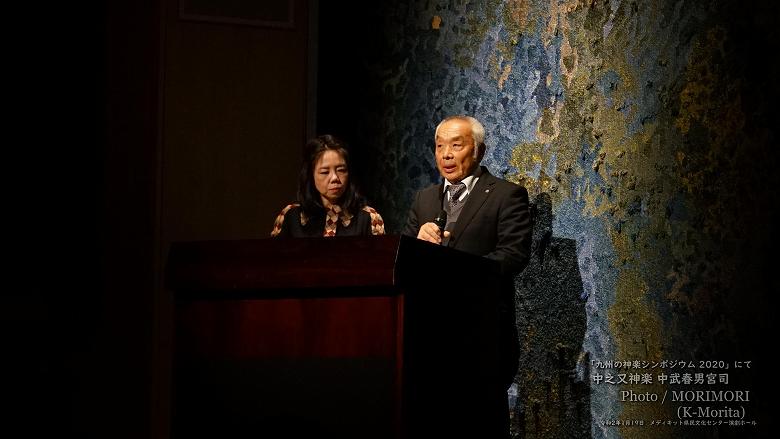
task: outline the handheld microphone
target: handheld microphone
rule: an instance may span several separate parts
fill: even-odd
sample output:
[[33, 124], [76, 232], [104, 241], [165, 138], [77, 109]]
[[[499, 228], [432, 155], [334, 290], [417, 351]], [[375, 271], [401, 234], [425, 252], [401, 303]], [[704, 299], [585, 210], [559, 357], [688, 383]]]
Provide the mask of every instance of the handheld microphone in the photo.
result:
[[447, 222], [447, 213], [445, 210], [441, 210], [438, 215], [434, 218], [433, 222], [438, 226], [439, 230], [443, 233], [445, 227]]

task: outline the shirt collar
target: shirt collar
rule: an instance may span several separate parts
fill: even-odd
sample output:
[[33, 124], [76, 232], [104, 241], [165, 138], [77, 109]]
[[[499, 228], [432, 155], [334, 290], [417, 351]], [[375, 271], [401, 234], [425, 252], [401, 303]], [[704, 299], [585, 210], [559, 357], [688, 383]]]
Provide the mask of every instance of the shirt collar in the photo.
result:
[[[354, 216], [340, 206], [335, 204], [332, 204], [326, 200], [323, 200], [325, 215], [326, 227], [328, 218], [334, 223], [338, 219], [344, 227], [348, 227], [351, 221]], [[301, 209], [300, 216], [301, 225], [305, 226], [309, 220], [308, 216]]]
[[[475, 171], [460, 181], [466, 185], [466, 189], [461, 197], [462, 198], [466, 196], [472, 190], [482, 173], [481, 171], [481, 167], [478, 166]], [[446, 193], [448, 187], [452, 184], [445, 177], [444, 182], [443, 191]]]

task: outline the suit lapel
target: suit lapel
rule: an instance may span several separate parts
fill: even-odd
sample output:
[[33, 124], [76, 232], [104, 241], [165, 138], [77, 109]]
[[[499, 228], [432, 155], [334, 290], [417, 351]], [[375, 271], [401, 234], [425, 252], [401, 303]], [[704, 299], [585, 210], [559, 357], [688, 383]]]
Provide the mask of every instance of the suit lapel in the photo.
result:
[[437, 216], [442, 208], [443, 204], [443, 183], [436, 187], [436, 193], [434, 194], [435, 198], [433, 197], [429, 198], [430, 202], [426, 200], [422, 205], [426, 207], [425, 218], [419, 218], [421, 224], [426, 222], [431, 221]]
[[[452, 232], [453, 236], [459, 237], [462, 232], [471, 221], [475, 215], [483, 205], [490, 195], [495, 184], [495, 178], [483, 167], [482, 174], [469, 195]], [[452, 244], [451, 240], [448, 245]]]

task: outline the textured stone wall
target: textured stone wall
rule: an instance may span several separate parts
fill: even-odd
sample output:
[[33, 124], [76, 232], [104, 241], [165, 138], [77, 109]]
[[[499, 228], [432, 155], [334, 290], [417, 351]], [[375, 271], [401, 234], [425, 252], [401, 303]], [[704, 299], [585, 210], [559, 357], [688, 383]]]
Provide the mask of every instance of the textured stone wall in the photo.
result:
[[[440, 119], [451, 114], [473, 114], [487, 129], [488, 152], [483, 162], [492, 173], [527, 187], [535, 201], [534, 255], [528, 268], [517, 280], [517, 306], [523, 356], [517, 382], [518, 396], [513, 416], [513, 433], [519, 437], [740, 437], [761, 434], [761, 428], [744, 429], [604, 426], [603, 419], [677, 419], [671, 405], [620, 402], [619, 392], [628, 389], [664, 393], [666, 385], [594, 385], [590, 380], [595, 360], [755, 360], [752, 374], [732, 374], [738, 386], [758, 387], [764, 352], [761, 337], [772, 325], [764, 302], [777, 287], [771, 255], [776, 233], [770, 225], [776, 218], [776, 137], [771, 116], [777, 103], [776, 6], [768, 2], [662, 0], [644, 1], [604, 0], [593, 1], [523, 0], [445, 1], [387, 1], [379, 13], [367, 16], [372, 30], [384, 33], [383, 45], [365, 59], [365, 70], [373, 79], [374, 101], [366, 102], [356, 138], [370, 149], [368, 188], [392, 232], [400, 230], [415, 190], [439, 181], [432, 153], [433, 129]], [[753, 402], [746, 420], [756, 418], [769, 402]]]

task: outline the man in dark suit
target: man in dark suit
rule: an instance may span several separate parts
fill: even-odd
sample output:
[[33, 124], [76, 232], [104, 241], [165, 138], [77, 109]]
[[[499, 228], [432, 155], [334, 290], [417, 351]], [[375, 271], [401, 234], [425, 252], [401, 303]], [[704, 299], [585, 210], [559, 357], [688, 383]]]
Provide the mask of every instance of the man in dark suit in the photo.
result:
[[[497, 261], [501, 266], [502, 302], [500, 307], [501, 347], [501, 368], [499, 372], [501, 384], [507, 388], [511, 385], [517, 369], [519, 353], [514, 307], [514, 276], [524, 268], [529, 259], [531, 239], [531, 221], [528, 205], [528, 195], [525, 188], [491, 175], [486, 168], [479, 165], [485, 153], [485, 130], [480, 122], [470, 116], [454, 116], [444, 119], [435, 130], [435, 156], [438, 169], [444, 180], [442, 184], [434, 185], [417, 192], [403, 233], [432, 243], [439, 244]], [[442, 209], [447, 212], [447, 221], [443, 234], [433, 221]]]

